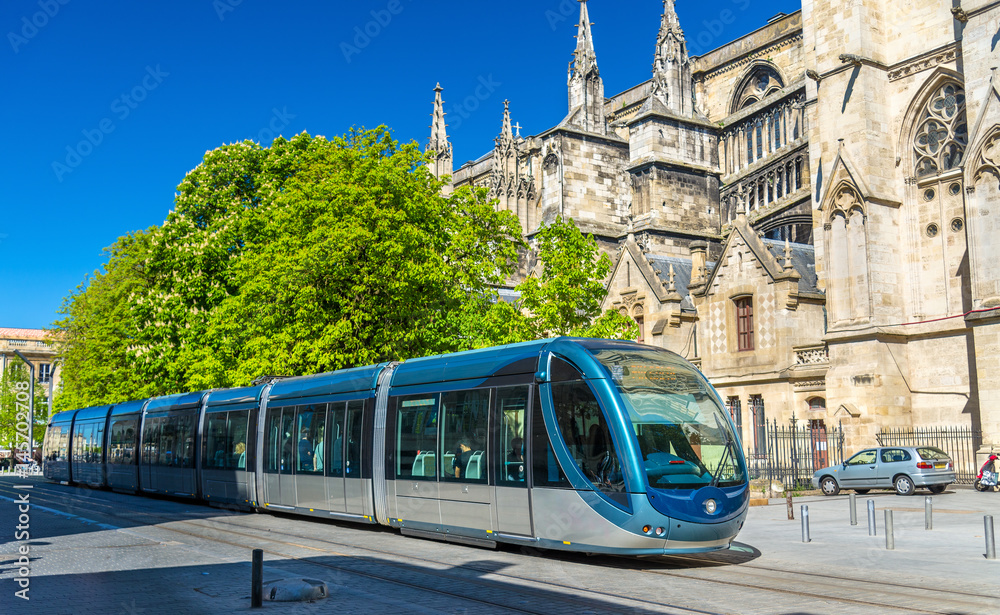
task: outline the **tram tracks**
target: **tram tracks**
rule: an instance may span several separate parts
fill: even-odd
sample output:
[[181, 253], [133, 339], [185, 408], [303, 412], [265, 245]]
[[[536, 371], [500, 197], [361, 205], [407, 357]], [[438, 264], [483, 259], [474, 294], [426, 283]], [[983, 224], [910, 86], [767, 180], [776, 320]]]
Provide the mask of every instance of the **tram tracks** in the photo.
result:
[[[636, 597], [625, 591], [606, 591], [535, 578], [474, 563], [465, 563], [458, 569], [439, 570], [444, 563], [438, 559], [312, 536], [305, 540], [298, 534], [272, 529], [265, 530], [216, 516], [223, 511], [205, 507], [213, 515], [179, 520], [158, 512], [133, 511], [133, 515], [142, 517], [145, 524], [160, 520], [160, 528], [202, 540], [214, 541], [243, 549], [259, 548], [261, 541], [270, 544], [265, 552], [277, 557], [357, 576], [405, 586], [417, 590], [523, 613], [543, 612], [515, 604], [512, 600], [485, 600], [480, 596], [501, 582], [507, 590], [530, 600], [553, 599], [553, 591], [558, 592], [560, 599], [585, 611], [600, 602], [602, 612], [645, 612], [711, 613], [705, 610]], [[554, 561], [591, 570], [580, 573], [595, 577], [594, 565], [629, 569], [647, 575], [656, 575], [709, 586], [738, 588], [746, 591], [747, 599], [756, 594], [764, 600], [769, 593], [807, 599], [828, 605], [832, 603], [907, 613], [945, 613], [964, 612], [963, 607], [989, 611], [988, 605], [996, 599], [976, 593], [944, 589], [926, 589], [889, 581], [855, 578], [833, 574], [788, 570], [745, 562], [730, 566], [723, 560], [694, 556], [672, 556], [659, 560], [674, 568], [649, 567], [649, 561], [606, 557], [588, 558], [578, 555], [553, 552], [545, 555]], [[68, 500], [86, 500], [77, 506], [91, 511], [102, 507], [112, 517], [123, 517], [112, 503], [79, 494], [50, 494], [46, 491], [37, 491], [32, 499], [44, 499], [63, 506], [72, 505]], [[381, 574], [352, 565], [319, 561], [315, 555], [306, 557], [287, 552], [302, 549], [352, 561], [369, 560], [377, 568], [397, 570], [402, 574]], [[469, 591], [449, 591], [438, 588], [449, 584], [465, 586]], [[415, 578], [432, 578], [431, 584], [400, 577], [417, 573]], [[481, 573], [490, 577], [470, 577], [468, 572]], [[363, 554], [344, 554], [345, 549]], [[232, 540], [237, 535], [246, 541]]]
[[[399, 585], [421, 592], [425, 592], [517, 613], [548, 614], [552, 609], [544, 607], [533, 609], [512, 604], [519, 599], [526, 603], [557, 600], [564, 605], [574, 605], [579, 612], [592, 612], [596, 605], [600, 613], [620, 613], [624, 614], [661, 613], [716, 615], [724, 614], [659, 602], [639, 600], [618, 594], [606, 594], [576, 587], [559, 585], [474, 565], [464, 565], [455, 572], [435, 568], [446, 564], [439, 560], [416, 557], [408, 554], [310, 537], [306, 541], [326, 546], [317, 547], [275, 538], [273, 534], [300, 540], [302, 536], [286, 532], [267, 530], [272, 536], [263, 535], [263, 531], [215, 518], [200, 518], [193, 520], [178, 520], [158, 512], [142, 512], [147, 521], [158, 520], [157, 528], [192, 538], [219, 543], [245, 550], [260, 548], [267, 554], [275, 557], [346, 574]], [[397, 571], [397, 575], [378, 574], [349, 565], [343, 565], [314, 559], [321, 556], [341, 558], [373, 567], [387, 567]], [[86, 499], [85, 508], [93, 514], [98, 507], [109, 511], [99, 513], [113, 518], [122, 517], [114, 505], [96, 498], [74, 495], [75, 499]], [[33, 501], [65, 506], [69, 496], [62, 497], [36, 490], [32, 497]], [[496, 591], [499, 583], [510, 598], [503, 600], [492, 600], [476, 597], [475, 593]], [[342, 553], [328, 547], [337, 547], [363, 551], [383, 557], [378, 559]], [[450, 583], [470, 586], [474, 591], [450, 591], [439, 588]], [[400, 575], [432, 577], [433, 583], [414, 582], [403, 579]], [[288, 552], [287, 547], [312, 551], [315, 555], [305, 557]], [[469, 573], [486, 573], [501, 579], [495, 580], [469, 576]], [[244, 537], [250, 541], [236, 541], [219, 536], [223, 531], [226, 535]], [[561, 590], [578, 592], [576, 596], [561, 592], [556, 597], [552, 590], [555, 586]], [[595, 603], [595, 597], [614, 598], [618, 604], [602, 601]], [[410, 560], [418, 565], [392, 560], [388, 558]], [[130, 532], [136, 528], [118, 528]], [[262, 542], [273, 545], [264, 548]]]

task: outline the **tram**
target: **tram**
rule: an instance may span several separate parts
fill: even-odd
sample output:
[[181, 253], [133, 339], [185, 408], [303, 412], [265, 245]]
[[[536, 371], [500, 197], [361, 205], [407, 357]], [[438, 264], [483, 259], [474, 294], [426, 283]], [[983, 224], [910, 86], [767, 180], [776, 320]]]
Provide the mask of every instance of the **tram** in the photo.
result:
[[397, 528], [403, 534], [485, 546], [507, 543], [559, 550], [644, 556], [726, 549], [741, 529], [748, 510], [747, 468], [736, 431], [715, 390], [694, 366], [670, 351], [631, 342], [563, 337], [281, 380], [261, 386], [180, 394], [58, 413], [49, 420], [43, 450], [45, 478], [130, 493], [156, 493], [256, 511], [276, 511]]

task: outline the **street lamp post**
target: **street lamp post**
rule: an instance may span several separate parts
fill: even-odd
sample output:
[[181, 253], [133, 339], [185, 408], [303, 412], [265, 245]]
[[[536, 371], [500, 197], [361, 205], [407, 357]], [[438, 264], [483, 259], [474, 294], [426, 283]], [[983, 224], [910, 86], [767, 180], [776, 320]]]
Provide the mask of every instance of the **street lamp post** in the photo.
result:
[[34, 391], [35, 369], [33, 364], [18, 350], [14, 350], [15, 354], [28, 366], [29, 372], [29, 411], [27, 436], [28, 452], [27, 450], [29, 460], [33, 459], [34, 399]]

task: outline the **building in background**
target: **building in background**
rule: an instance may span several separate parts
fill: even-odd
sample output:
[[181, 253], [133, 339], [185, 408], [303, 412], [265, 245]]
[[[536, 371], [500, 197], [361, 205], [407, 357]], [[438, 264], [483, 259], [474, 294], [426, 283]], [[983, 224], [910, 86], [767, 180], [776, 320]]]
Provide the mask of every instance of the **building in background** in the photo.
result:
[[880, 428], [960, 425], [982, 431], [983, 447], [1000, 446], [1000, 105], [996, 33], [1000, 27], [1000, 7], [991, 1], [895, 0], [803, 2], [801, 12], [777, 15], [757, 30], [701, 56], [691, 58], [672, 0], [665, 0], [658, 38], [651, 42], [651, 79], [610, 97], [605, 95], [587, 1], [581, 2], [575, 52], [568, 73], [566, 116], [555, 126], [526, 137], [512, 120], [519, 101], [504, 102], [500, 133], [489, 153], [454, 170], [439, 86], [436, 90], [431, 144], [436, 176], [452, 175], [452, 187], [486, 186], [502, 207], [517, 214], [526, 238], [557, 216], [572, 217], [615, 261], [603, 307], [617, 309], [637, 320], [641, 341], [674, 350], [698, 364], [726, 399], [747, 448], [752, 448], [765, 421], [799, 419], [816, 432], [843, 422], [849, 451], [872, 445]]
[[5, 372], [11, 364], [25, 364], [14, 352], [19, 351], [29, 359], [35, 368], [35, 384], [36, 392], [40, 391], [48, 396], [50, 391], [54, 392], [58, 391], [60, 375], [55, 367], [57, 359], [55, 349], [45, 341], [46, 331], [37, 329], [0, 328], [0, 368]]

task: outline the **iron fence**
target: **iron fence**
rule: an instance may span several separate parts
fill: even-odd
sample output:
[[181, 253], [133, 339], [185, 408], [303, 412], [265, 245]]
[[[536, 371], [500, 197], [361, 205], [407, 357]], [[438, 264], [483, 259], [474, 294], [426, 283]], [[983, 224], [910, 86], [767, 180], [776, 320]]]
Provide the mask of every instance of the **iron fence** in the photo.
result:
[[794, 420], [789, 426], [779, 425], [776, 420], [758, 427], [754, 445], [748, 449], [747, 460], [750, 478], [781, 482], [789, 490], [799, 487], [810, 487], [813, 474], [816, 470], [843, 462], [844, 434], [842, 424], [835, 427], [817, 427], [806, 425], [800, 426]]
[[982, 432], [968, 427], [960, 426], [958, 427], [897, 428], [890, 429], [882, 428], [876, 436], [879, 446], [932, 446], [947, 452], [955, 465], [957, 482], [963, 484], [972, 484], [978, 473], [976, 454], [982, 443]]

